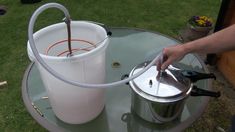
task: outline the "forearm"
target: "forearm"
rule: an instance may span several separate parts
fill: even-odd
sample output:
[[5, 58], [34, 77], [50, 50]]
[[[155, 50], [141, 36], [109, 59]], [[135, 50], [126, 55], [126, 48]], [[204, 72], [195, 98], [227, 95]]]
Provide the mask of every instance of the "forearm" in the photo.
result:
[[182, 45], [185, 50], [185, 53], [195, 53], [193, 52], [202, 53], [217, 53], [226, 51], [231, 50], [235, 50], [235, 25], [233, 25], [231, 26], [213, 34], [203, 38], [193, 41], [187, 43], [183, 45]]

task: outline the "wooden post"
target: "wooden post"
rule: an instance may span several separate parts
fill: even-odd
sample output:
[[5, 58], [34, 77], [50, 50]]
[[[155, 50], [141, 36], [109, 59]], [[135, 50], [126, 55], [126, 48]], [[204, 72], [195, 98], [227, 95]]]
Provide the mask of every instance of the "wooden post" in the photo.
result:
[[[221, 54], [218, 55], [219, 57], [217, 64], [217, 65], [219, 69], [225, 77], [235, 88], [235, 56], [235, 51], [231, 51], [229, 52], [225, 52]], [[224, 18], [223, 20], [219, 20], [221, 24], [221, 29], [229, 26], [233, 24], [235, 24], [235, 0], [229, 0], [228, 3], [229, 1], [227, 8], [223, 9], [224, 14], [223, 18]]]

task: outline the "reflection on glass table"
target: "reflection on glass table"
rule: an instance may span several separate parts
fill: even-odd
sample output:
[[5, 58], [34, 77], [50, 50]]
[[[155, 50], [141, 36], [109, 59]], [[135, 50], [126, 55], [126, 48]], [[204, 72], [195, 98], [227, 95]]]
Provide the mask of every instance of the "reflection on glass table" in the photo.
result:
[[[33, 62], [28, 68], [25, 74], [22, 86], [22, 95], [27, 109], [36, 121], [45, 128], [51, 131], [65, 131], [92, 132], [96, 131], [109, 132], [141, 132], [174, 131], [179, 131], [183, 130], [192, 124], [203, 112], [208, 102], [209, 98], [207, 97], [189, 97], [184, 106], [183, 112], [179, 118], [171, 122], [162, 124], [153, 124], [145, 121], [130, 111], [131, 101], [131, 90], [128, 85], [123, 85], [113, 88], [106, 88], [106, 98], [105, 107], [102, 113], [95, 119], [87, 123], [79, 125], [75, 125], [67, 124], [59, 120], [54, 114], [48, 100], [46, 91], [44, 87], [38, 70]], [[179, 42], [171, 38], [158, 33], [139, 29], [121, 28], [110, 28], [113, 34], [110, 39], [110, 43], [107, 49], [106, 56], [106, 77], [107, 83], [120, 80], [123, 75], [129, 74], [133, 67], [141, 63], [152, 59], [161, 52], [164, 47], [179, 43]], [[192, 54], [188, 54], [180, 63], [186, 69], [204, 72], [208, 72], [202, 61], [196, 56]], [[201, 88], [209, 90], [211, 89], [211, 80], [203, 80], [197, 82], [196, 85]]]

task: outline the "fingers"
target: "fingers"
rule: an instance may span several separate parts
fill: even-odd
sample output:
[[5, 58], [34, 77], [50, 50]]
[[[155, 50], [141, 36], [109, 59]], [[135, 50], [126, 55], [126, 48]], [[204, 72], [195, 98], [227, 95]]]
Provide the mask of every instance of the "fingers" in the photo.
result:
[[163, 63], [169, 58], [164, 54], [161, 54], [156, 61], [156, 66], [158, 71], [163, 70], [161, 68]]
[[156, 63], [157, 69], [158, 71], [163, 70], [164, 70], [171, 64], [176, 61], [180, 58], [181, 58], [181, 54], [183, 53], [179, 50], [178, 46], [169, 46], [171, 47], [167, 47], [163, 49], [162, 54], [159, 58], [157, 62]]
[[162, 57], [158, 57], [158, 59], [156, 61], [157, 72], [158, 71], [162, 70], [161, 69], [161, 64], [162, 66], [160, 58]]
[[164, 70], [173, 62], [169, 59], [163, 63], [160, 68], [160, 70]]

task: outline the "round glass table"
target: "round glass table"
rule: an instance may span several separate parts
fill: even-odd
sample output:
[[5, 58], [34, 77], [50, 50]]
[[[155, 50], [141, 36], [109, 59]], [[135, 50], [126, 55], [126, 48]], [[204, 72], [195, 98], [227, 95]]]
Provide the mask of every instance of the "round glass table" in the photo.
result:
[[[200, 117], [209, 101], [209, 97], [189, 97], [186, 102], [182, 114], [178, 119], [168, 123], [160, 124], [155, 124], [147, 122], [137, 116], [130, 110], [131, 102], [131, 90], [128, 85], [121, 85], [117, 87], [106, 89], [106, 98], [105, 107], [101, 114], [95, 119], [87, 123], [78, 125], [68, 124], [63, 122], [56, 117], [50, 105], [46, 91], [37, 68], [34, 63], [31, 63], [26, 70], [22, 84], [22, 94], [24, 103], [28, 111], [35, 120], [43, 127], [50, 131], [65, 131], [88, 132], [142, 132], [174, 131], [182, 131], [193, 123], [196, 119]], [[176, 40], [159, 33], [139, 29], [127, 28], [111, 28], [112, 35], [110, 38], [110, 43], [106, 52], [106, 78], [107, 82], [119, 81], [124, 74], [129, 74], [133, 67], [145, 61], [151, 60], [162, 51], [164, 47], [180, 43]], [[197, 55], [190, 54], [178, 63], [185, 69], [194, 70], [201, 72], [208, 72], [208, 71], [203, 62]], [[202, 89], [211, 90], [211, 80], [201, 80], [195, 84]]]

